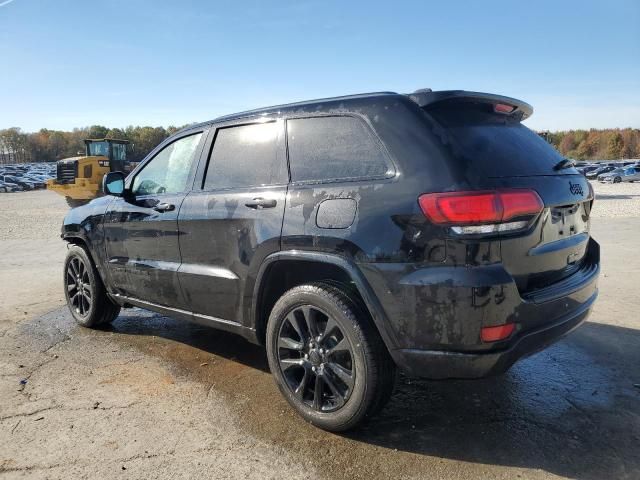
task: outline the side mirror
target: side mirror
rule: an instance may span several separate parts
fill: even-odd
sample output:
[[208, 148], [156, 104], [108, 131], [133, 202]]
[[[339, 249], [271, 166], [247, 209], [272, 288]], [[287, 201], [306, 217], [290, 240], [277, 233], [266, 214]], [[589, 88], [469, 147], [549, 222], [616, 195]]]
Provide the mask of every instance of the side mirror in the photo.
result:
[[117, 171], [107, 173], [103, 178], [102, 186], [103, 192], [107, 195], [111, 195], [121, 197], [124, 195], [125, 181], [125, 175], [121, 172]]

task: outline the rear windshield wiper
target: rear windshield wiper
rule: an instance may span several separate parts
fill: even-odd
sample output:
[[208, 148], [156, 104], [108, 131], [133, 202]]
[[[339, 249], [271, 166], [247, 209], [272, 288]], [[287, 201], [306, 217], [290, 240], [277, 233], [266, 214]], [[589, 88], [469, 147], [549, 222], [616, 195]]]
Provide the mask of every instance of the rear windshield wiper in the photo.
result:
[[555, 170], [560, 170], [573, 167], [575, 166], [575, 162], [571, 160], [567, 159], [564, 159], [560, 161], [552, 168]]

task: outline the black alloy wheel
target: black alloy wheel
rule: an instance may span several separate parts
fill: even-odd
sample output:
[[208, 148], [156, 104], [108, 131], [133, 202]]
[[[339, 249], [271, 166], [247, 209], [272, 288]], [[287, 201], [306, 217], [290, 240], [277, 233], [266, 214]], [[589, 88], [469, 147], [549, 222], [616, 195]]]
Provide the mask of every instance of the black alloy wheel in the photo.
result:
[[93, 292], [87, 266], [81, 257], [77, 256], [68, 261], [66, 273], [66, 285], [70, 307], [74, 309], [76, 313], [82, 317], [86, 317], [90, 312], [93, 300]]
[[277, 385], [287, 402], [307, 421], [323, 429], [336, 432], [352, 429], [381, 410], [391, 396], [395, 382], [395, 366], [368, 312], [354, 289], [347, 285], [327, 280], [296, 286], [284, 293], [271, 309], [265, 334], [267, 354], [269, 366]]
[[87, 250], [79, 245], [69, 244], [69, 251], [65, 260], [63, 275], [64, 292], [70, 312], [77, 323], [86, 327], [93, 327], [112, 322], [118, 315], [120, 311], [120, 306], [115, 304], [108, 295], [97, 270]]
[[354, 355], [351, 344], [336, 322], [328, 313], [317, 307], [310, 305], [304, 305], [293, 308], [286, 316], [280, 327], [278, 338], [278, 359], [280, 368], [289, 388], [300, 401], [319, 412], [330, 412], [340, 408], [345, 404], [353, 390], [355, 379]]

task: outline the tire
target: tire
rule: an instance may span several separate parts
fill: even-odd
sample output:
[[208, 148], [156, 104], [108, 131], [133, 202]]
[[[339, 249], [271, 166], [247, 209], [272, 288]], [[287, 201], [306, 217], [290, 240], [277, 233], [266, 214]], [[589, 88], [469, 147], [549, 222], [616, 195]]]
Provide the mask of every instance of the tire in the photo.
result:
[[107, 295], [105, 288], [92, 260], [84, 248], [71, 244], [64, 263], [63, 281], [65, 297], [70, 311], [74, 319], [79, 325], [90, 328], [110, 323], [117, 317], [121, 307], [113, 303]]
[[70, 197], [65, 197], [67, 203], [70, 208], [75, 208], [86, 204], [91, 200], [81, 199], [74, 199]]
[[613, 183], [620, 183], [621, 181], [621, 177], [615, 177], [613, 181]]
[[295, 287], [285, 293], [276, 303], [271, 312], [267, 326], [266, 339], [267, 353], [270, 369], [281, 392], [290, 405], [306, 420], [323, 429], [335, 432], [344, 431], [355, 427], [379, 411], [388, 401], [393, 391], [396, 375], [395, 366], [380, 336], [367, 312], [361, 309], [357, 301], [336, 285], [320, 282]]

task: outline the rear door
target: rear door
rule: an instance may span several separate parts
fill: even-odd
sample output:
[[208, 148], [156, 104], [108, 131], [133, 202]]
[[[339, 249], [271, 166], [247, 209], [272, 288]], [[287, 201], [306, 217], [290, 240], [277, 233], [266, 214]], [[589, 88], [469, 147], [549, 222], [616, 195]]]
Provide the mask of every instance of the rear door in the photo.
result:
[[282, 120], [264, 120], [258, 123], [225, 125], [218, 128], [206, 148], [209, 153], [208, 162], [202, 162], [193, 190], [184, 201], [178, 219], [182, 260], [179, 275], [185, 298], [195, 316], [238, 322], [242, 317], [246, 280], [255, 275], [264, 258], [279, 249], [288, 179], [288, 173], [284, 143], [284, 126]]
[[476, 177], [476, 188], [484, 189], [505, 188], [523, 188], [534, 189], [544, 202], [545, 207], [540, 218], [529, 232], [510, 235], [504, 234], [500, 242], [502, 263], [513, 277], [522, 293], [532, 292], [569, 276], [582, 266], [589, 242], [590, 215], [593, 193], [587, 179], [567, 163], [560, 154], [542, 138], [520, 123], [519, 118], [499, 113], [492, 103], [456, 101], [443, 103], [427, 109], [427, 113], [434, 118], [444, 127], [456, 159], [469, 165], [469, 178]]
[[194, 176], [195, 162], [204, 146], [204, 131], [195, 131], [184, 135], [162, 147], [132, 178], [128, 178], [127, 182], [132, 194], [129, 198], [116, 198], [109, 206], [105, 219], [106, 252], [111, 283], [119, 294], [159, 305], [184, 308], [185, 304], [176, 274], [181, 261], [178, 237], [178, 212]]

